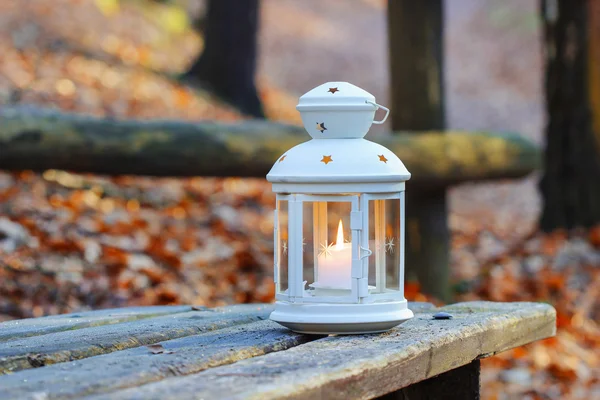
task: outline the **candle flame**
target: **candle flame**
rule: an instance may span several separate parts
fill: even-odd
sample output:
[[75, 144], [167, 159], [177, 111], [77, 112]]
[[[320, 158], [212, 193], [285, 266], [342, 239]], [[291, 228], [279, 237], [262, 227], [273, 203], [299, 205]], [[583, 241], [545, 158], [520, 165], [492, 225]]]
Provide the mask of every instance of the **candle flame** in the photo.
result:
[[340, 219], [338, 226], [337, 236], [335, 245], [335, 249], [338, 250], [342, 250], [344, 246], [344, 242], [343, 227], [342, 220]]

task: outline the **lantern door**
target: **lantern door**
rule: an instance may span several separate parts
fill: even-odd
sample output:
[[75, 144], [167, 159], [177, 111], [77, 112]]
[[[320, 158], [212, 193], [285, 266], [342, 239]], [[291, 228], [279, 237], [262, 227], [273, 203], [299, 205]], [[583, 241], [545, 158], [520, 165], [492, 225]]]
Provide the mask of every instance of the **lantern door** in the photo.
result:
[[[277, 299], [293, 302], [346, 303], [357, 303], [359, 298], [359, 278], [362, 278], [362, 265], [359, 258], [360, 236], [362, 225], [362, 218], [359, 214], [359, 197], [355, 195], [305, 195], [296, 194], [288, 196], [288, 240], [284, 241], [282, 232], [277, 233], [279, 244], [276, 254], [279, 273], [277, 286], [279, 295]], [[286, 262], [282, 258], [287, 256], [287, 273], [282, 270]], [[279, 229], [283, 229], [280, 214]], [[287, 293], [283, 291], [287, 281]], [[282, 279], [284, 275], [288, 280]]]
[[363, 222], [362, 241], [371, 254], [362, 260], [363, 274], [368, 277], [369, 300], [374, 301], [387, 299], [404, 300], [404, 219], [405, 197], [404, 192], [386, 194], [366, 194], [361, 196], [361, 210], [363, 210]]

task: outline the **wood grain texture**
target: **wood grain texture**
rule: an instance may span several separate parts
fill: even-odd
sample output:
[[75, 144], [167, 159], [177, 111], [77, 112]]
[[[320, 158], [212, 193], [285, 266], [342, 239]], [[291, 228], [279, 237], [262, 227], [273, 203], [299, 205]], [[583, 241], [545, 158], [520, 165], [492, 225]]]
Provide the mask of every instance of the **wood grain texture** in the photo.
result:
[[256, 304], [235, 306], [211, 310], [191, 311], [108, 325], [87, 327], [12, 340], [0, 344], [0, 366], [7, 375], [0, 376], [0, 398], [39, 399], [69, 399], [78, 398], [101, 399], [196, 399], [200, 398], [265, 399], [357, 399], [377, 397], [456, 369], [483, 357], [555, 334], [555, 310], [547, 304], [470, 302], [440, 308], [455, 317], [449, 320], [433, 320], [432, 315], [440, 310], [426, 303], [409, 303], [415, 318], [384, 334], [344, 336], [321, 336], [296, 334], [266, 319], [273, 306]]
[[[210, 123], [206, 122], [113, 120], [32, 108], [3, 107], [0, 111], [0, 169], [16, 170], [29, 169], [39, 171], [51, 168], [114, 175], [193, 176], [231, 176], [264, 177], [280, 155], [295, 145], [307, 140], [308, 136], [302, 127], [262, 121], [248, 121], [237, 124]], [[523, 177], [540, 166], [540, 149], [532, 143], [516, 135], [481, 132], [425, 132], [418, 135], [405, 133], [378, 138], [377, 142], [392, 150], [405, 164], [412, 174], [411, 185], [447, 185], [463, 181]]]
[[0, 323], [0, 342], [28, 337], [41, 335], [68, 330], [77, 329], [88, 327], [106, 325], [166, 315], [192, 311], [192, 306], [154, 306], [150, 307], [130, 307], [124, 308], [82, 312], [37, 318], [33, 318], [10, 321]]
[[100, 355], [126, 349], [152, 344], [166, 340], [188, 336], [260, 320], [267, 319], [273, 306], [259, 305], [240, 305], [200, 311], [193, 311], [177, 314], [115, 324], [84, 328], [7, 341], [0, 344], [0, 375], [37, 367]]
[[210, 399], [217, 398], [240, 399], [367, 399], [383, 395], [470, 363], [475, 360], [555, 334], [555, 311], [550, 305], [533, 303], [507, 303], [472, 302], [441, 308], [455, 316], [450, 320], [432, 320], [432, 314], [438, 310], [423, 311], [416, 314], [415, 318], [384, 334], [345, 336], [330, 336], [282, 351], [240, 361], [233, 364], [209, 369], [193, 375], [170, 378], [157, 382], [108, 394], [93, 395], [89, 399]]
[[174, 376], [187, 375], [245, 359], [287, 349], [320, 338], [320, 336], [295, 334], [271, 321], [261, 321], [252, 323], [167, 341], [161, 342], [164, 352], [155, 354], [149, 348], [144, 346], [71, 362], [48, 366], [42, 369], [29, 370], [14, 374], [0, 377], [0, 399], [23, 398], [43, 392], [47, 398], [75, 398], [92, 393], [107, 393], [123, 388], [134, 387]]
[[[48, 398], [74, 398], [93, 393], [108, 393], [124, 388], [133, 387], [174, 376], [193, 374], [204, 370], [273, 352], [279, 351], [318, 339], [323, 336], [296, 334], [269, 320], [250, 323], [171, 340], [160, 342], [164, 351], [159, 353], [143, 346], [79, 360], [46, 366], [42, 369], [31, 369], [0, 377], [0, 399], [11, 398], [25, 398], [42, 392]], [[415, 312], [431, 310], [433, 306], [429, 303], [412, 302], [409, 307]], [[243, 306], [244, 312], [252, 312], [256, 305]]]

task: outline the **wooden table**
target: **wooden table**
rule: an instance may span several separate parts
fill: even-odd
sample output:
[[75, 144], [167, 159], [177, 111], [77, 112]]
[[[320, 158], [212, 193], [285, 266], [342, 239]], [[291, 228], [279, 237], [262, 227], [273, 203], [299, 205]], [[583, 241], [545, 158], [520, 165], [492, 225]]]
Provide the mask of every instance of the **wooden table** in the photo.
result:
[[[105, 310], [6, 322], [0, 324], [0, 399], [41, 399], [70, 398], [108, 399], [283, 399], [368, 399], [382, 396], [386, 399], [443, 398], [472, 399], [479, 397], [479, 359], [555, 334], [555, 311], [550, 305], [535, 303], [468, 302], [436, 309], [426, 303], [412, 303], [415, 318], [387, 333], [349, 336], [321, 336], [296, 334], [268, 320], [272, 305], [251, 304], [211, 309], [186, 306], [167, 306]], [[453, 320], [435, 320], [431, 315], [440, 310], [452, 313]]]

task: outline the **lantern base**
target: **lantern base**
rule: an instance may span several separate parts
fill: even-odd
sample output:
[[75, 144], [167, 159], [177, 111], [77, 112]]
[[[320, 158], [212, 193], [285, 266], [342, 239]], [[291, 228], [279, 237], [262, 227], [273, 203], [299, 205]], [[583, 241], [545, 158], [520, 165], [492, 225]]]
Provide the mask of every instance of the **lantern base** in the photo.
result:
[[309, 334], [353, 334], [376, 333], [384, 332], [406, 321], [414, 316], [413, 312], [407, 307], [407, 300], [369, 303], [370, 304], [294, 303], [283, 301], [277, 301], [274, 309], [269, 318], [295, 332]]

